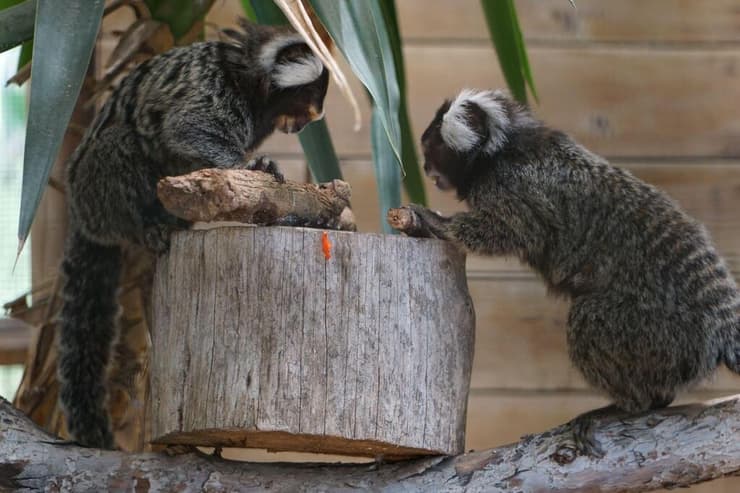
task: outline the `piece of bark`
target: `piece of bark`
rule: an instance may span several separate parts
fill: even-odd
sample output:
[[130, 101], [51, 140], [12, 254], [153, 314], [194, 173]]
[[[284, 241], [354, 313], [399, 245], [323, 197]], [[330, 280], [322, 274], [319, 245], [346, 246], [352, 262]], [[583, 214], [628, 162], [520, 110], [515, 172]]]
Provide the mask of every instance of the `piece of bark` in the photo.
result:
[[329, 464], [243, 463], [192, 453], [173, 456], [151, 453], [130, 454], [81, 448], [54, 438], [41, 430], [4, 400], [0, 400], [0, 489], [68, 491], [212, 491], [345, 491], [349, 489], [393, 492], [428, 491], [470, 492], [555, 491], [643, 492], [669, 487], [682, 487], [740, 473], [740, 395], [725, 400], [670, 408], [632, 419], [607, 418], [599, 422], [595, 433], [607, 452], [602, 459], [594, 460], [572, 454], [569, 427], [561, 426], [539, 434], [526, 436], [520, 442], [484, 451], [472, 452], [454, 457], [434, 457], [387, 464], [333, 465]]
[[155, 279], [151, 361], [152, 429], [155, 443], [250, 447], [278, 450], [330, 453], [395, 459], [412, 456], [463, 452], [466, 409], [473, 351], [474, 315], [465, 277], [465, 255], [448, 242], [363, 233], [329, 232], [325, 242], [322, 231], [303, 228], [259, 228], [239, 226], [197, 231], [179, 231], [173, 236], [169, 252], [160, 258]]
[[387, 213], [387, 222], [392, 228], [411, 237], [431, 238], [435, 235], [425, 227], [424, 223], [418, 215], [411, 209], [407, 207], [402, 207], [398, 208], [390, 208]]
[[157, 193], [159, 198], [167, 210], [176, 216], [191, 221], [233, 221], [261, 225], [303, 226], [354, 231], [356, 227], [349, 207], [351, 192], [349, 184], [340, 180], [322, 184], [299, 183], [287, 180], [280, 184], [270, 173], [240, 169], [202, 169], [186, 175], [164, 178], [159, 181]]

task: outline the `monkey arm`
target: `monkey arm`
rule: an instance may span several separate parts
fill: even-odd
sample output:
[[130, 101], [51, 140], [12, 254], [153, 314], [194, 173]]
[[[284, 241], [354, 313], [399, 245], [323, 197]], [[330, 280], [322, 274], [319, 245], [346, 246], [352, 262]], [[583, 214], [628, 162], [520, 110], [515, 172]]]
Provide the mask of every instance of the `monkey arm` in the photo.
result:
[[[527, 214], [520, 215], [498, 214], [485, 210], [462, 212], [446, 217], [420, 205], [411, 204], [405, 207], [388, 210], [388, 223], [394, 228], [410, 236], [426, 238], [437, 238], [458, 243], [470, 252], [486, 255], [507, 255], [538, 252], [543, 250], [542, 235], [532, 233], [540, 228], [539, 223]], [[527, 209], [519, 206], [520, 213]]]

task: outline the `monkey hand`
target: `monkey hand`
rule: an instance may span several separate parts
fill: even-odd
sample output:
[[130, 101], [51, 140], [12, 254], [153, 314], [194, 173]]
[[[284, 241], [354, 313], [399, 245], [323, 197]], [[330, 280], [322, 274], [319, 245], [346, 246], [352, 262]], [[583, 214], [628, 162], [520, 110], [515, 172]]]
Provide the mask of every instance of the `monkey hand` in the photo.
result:
[[277, 182], [281, 184], [285, 183], [285, 179], [283, 175], [279, 170], [277, 163], [269, 157], [262, 155], [264, 156], [259, 156], [248, 161], [244, 167], [244, 169], [262, 171], [270, 174], [275, 178]]
[[409, 204], [406, 208], [413, 212], [418, 222], [414, 236], [418, 236], [436, 238], [444, 240], [449, 240], [453, 239], [449, 233], [448, 226], [451, 222], [452, 218], [442, 216], [442, 215], [423, 206], [415, 204]]

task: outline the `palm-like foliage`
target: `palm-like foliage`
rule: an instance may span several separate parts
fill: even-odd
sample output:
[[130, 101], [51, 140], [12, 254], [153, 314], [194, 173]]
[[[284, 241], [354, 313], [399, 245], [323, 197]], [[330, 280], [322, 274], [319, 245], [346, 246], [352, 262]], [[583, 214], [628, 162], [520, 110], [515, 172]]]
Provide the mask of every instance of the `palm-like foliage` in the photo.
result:
[[[82, 84], [104, 10], [103, 0], [0, 0], [0, 51], [25, 43], [20, 64], [28, 63], [32, 52], [35, 76], [32, 80], [18, 237], [21, 247], [26, 238]], [[394, 0], [300, 0], [314, 10], [357, 76], [365, 86], [373, 103], [371, 139], [382, 214], [388, 207], [399, 205], [402, 182], [412, 202], [425, 203], [425, 195], [406, 106], [404, 66]], [[519, 100], [526, 101], [527, 87], [536, 95], [514, 6], [513, 0], [480, 0], [509, 89]], [[202, 32], [202, 20], [213, 4], [213, 0], [144, 0], [151, 22], [147, 33], [152, 36], [164, 25], [175, 42], [188, 42]], [[315, 179], [323, 181], [342, 176], [326, 124], [322, 122], [310, 126], [299, 136]], [[261, 22], [284, 22], [284, 18], [270, 0], [242, 0], [246, 15], [255, 17]], [[105, 11], [130, 3], [123, 0], [113, 0]], [[136, 42], [143, 45], [148, 40], [143, 37]]]

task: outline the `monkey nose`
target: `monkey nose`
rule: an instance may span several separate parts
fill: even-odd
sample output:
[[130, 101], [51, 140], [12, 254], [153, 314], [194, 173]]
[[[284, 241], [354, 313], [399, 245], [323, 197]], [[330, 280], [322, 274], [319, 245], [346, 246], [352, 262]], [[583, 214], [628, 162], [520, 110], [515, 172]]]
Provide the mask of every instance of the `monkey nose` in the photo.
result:
[[308, 121], [311, 122], [322, 119], [324, 116], [324, 110], [319, 111], [316, 107], [312, 105], [308, 109], [307, 115], [308, 117]]

